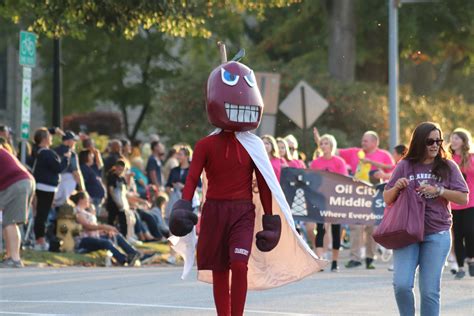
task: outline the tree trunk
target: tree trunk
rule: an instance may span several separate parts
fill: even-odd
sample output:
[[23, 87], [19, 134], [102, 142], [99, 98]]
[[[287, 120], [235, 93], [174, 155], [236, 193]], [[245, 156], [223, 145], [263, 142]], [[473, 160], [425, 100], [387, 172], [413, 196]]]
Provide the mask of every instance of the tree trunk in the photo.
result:
[[333, 0], [327, 2], [329, 18], [329, 33], [330, 37], [329, 41], [329, 72], [332, 78], [345, 82], [353, 82], [355, 77], [356, 53], [356, 31], [355, 10], [356, 0]]

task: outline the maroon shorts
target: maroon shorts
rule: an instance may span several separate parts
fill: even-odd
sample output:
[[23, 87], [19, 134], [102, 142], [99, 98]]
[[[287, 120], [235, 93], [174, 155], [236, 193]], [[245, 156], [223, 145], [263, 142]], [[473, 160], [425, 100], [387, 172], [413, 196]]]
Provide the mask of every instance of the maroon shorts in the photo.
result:
[[207, 200], [204, 205], [202, 211], [200, 231], [197, 248], [197, 260], [198, 270], [204, 270], [225, 271], [229, 269], [231, 262], [238, 261], [248, 262], [252, 246], [255, 217], [255, 206], [251, 201], [213, 200]]

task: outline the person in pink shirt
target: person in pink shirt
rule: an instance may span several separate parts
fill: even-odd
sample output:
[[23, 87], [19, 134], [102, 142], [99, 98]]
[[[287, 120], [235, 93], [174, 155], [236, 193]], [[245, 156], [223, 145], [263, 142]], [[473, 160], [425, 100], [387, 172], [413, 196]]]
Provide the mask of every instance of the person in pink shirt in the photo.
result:
[[277, 177], [278, 181], [280, 181], [281, 169], [286, 166], [286, 165], [285, 161], [281, 158], [280, 157], [277, 143], [274, 137], [270, 135], [265, 135], [261, 137], [270, 160], [272, 166], [275, 173]]
[[[351, 172], [355, 179], [369, 181], [375, 184], [380, 183], [380, 179], [375, 178], [373, 175], [379, 170], [386, 172], [392, 171], [394, 164], [393, 159], [388, 151], [379, 148], [379, 138], [377, 133], [373, 131], [368, 131], [363, 134], [361, 141], [361, 147], [355, 147], [344, 149], [339, 149], [338, 154], [345, 160], [346, 164], [350, 166]], [[366, 269], [374, 269], [373, 260], [375, 256], [376, 244], [372, 237], [374, 226], [358, 225], [350, 225], [351, 239], [351, 256], [350, 260], [346, 265], [347, 268], [353, 268], [361, 265], [361, 251], [364, 244], [366, 248]], [[315, 141], [318, 135], [316, 128], [314, 131]]]
[[467, 261], [470, 276], [474, 278], [474, 154], [471, 150], [472, 139], [470, 132], [462, 128], [457, 128], [452, 134], [450, 140], [450, 151], [452, 155], [452, 159], [458, 164], [463, 175], [467, 183], [469, 190], [469, 200], [467, 205], [461, 205], [451, 202], [452, 213], [453, 217], [453, 224], [452, 228], [454, 237], [454, 250], [458, 266], [458, 270], [455, 277], [457, 279], [461, 279], [465, 276], [464, 265], [465, 260]]
[[300, 168], [302, 168], [298, 160], [294, 160], [290, 153], [288, 143], [285, 139], [281, 138], [276, 139], [277, 143], [280, 157], [282, 158], [286, 165], [285, 167]]
[[[341, 158], [335, 155], [337, 147], [337, 142], [334, 136], [325, 133], [319, 140], [319, 146], [323, 154], [323, 155], [312, 161], [310, 168], [314, 170], [321, 170], [344, 175], [348, 175], [345, 161]], [[339, 268], [337, 262], [339, 254], [339, 249], [341, 245], [341, 224], [331, 224], [332, 242], [332, 260], [331, 271], [337, 272]], [[323, 245], [325, 230], [324, 223], [317, 223], [316, 248], [316, 254], [320, 257], [322, 257], [324, 252]]]
[[298, 145], [298, 141], [291, 133], [284, 138], [288, 144], [289, 154], [290, 157], [296, 167], [294, 168], [299, 168], [303, 169], [307, 167], [306, 166], [303, 159], [299, 157]]

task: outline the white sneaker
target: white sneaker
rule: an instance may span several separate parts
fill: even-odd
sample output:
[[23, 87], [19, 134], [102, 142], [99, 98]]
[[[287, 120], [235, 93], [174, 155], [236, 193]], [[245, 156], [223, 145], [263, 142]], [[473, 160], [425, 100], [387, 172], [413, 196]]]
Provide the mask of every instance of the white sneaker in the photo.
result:
[[47, 242], [40, 244], [36, 243], [34, 247], [34, 250], [37, 251], [48, 251], [49, 249], [49, 244]]
[[166, 259], [166, 261], [167, 263], [173, 265], [177, 264], [176, 263], [176, 257], [171, 255]]
[[127, 238], [127, 241], [131, 244], [135, 246], [139, 246], [143, 245], [143, 242], [139, 240], [134, 237], [131, 237]]
[[454, 275], [458, 272], [459, 268], [459, 267], [456, 261], [452, 262], [450, 264], [450, 272]]

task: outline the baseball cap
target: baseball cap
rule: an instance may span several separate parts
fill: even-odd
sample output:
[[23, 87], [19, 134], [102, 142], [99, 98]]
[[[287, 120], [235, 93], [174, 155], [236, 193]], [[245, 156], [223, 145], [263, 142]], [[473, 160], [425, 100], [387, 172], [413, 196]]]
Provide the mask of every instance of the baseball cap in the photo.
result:
[[69, 140], [73, 140], [78, 141], [79, 139], [79, 137], [73, 132], [69, 130], [68, 131], [67, 130], [63, 136], [62, 135], [62, 140], [64, 141]]

